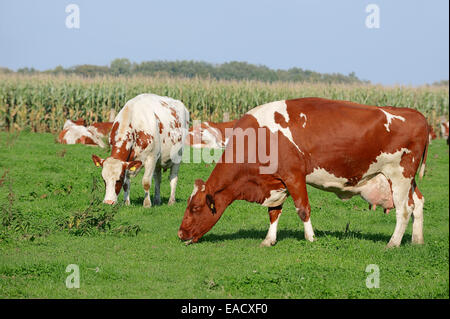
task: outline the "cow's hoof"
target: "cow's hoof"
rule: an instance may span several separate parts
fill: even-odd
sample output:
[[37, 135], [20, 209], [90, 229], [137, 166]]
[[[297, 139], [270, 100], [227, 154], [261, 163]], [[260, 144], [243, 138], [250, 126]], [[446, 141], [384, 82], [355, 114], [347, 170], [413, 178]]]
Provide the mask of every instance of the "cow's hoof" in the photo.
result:
[[417, 245], [422, 245], [424, 244], [424, 240], [423, 237], [414, 237], [413, 235], [412, 240], [412, 244]]
[[152, 206], [151, 203], [150, 199], [146, 198], [143, 203], [143, 207], [148, 208], [150, 208]]
[[153, 204], [156, 205], [161, 205], [161, 201], [160, 198], [155, 198]]
[[169, 206], [173, 206], [171, 205], [175, 204], [176, 200], [175, 202], [175, 199], [169, 199], [168, 204]]
[[124, 201], [124, 205], [126, 206], [130, 206], [130, 200], [128, 199]]
[[391, 240], [387, 245], [386, 248], [390, 249], [391, 248], [399, 247], [400, 245], [400, 243], [397, 243]]
[[310, 242], [313, 242], [318, 240], [314, 237], [316, 236], [305, 236], [305, 239]]
[[275, 245], [277, 241], [275, 240], [268, 239], [266, 238], [265, 240], [261, 242], [260, 247], [270, 247]]

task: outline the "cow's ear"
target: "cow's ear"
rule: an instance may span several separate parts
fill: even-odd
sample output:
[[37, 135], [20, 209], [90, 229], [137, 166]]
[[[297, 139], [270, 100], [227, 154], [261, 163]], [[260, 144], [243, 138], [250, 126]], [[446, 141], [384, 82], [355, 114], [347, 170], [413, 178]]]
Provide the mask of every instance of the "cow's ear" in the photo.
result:
[[132, 172], [133, 172], [140, 168], [142, 164], [142, 162], [140, 161], [132, 161], [127, 164], [127, 169]]
[[206, 204], [210, 209], [213, 215], [216, 214], [216, 210], [215, 203], [213, 196], [209, 194], [207, 194], [206, 197]]
[[194, 184], [198, 189], [199, 190], [202, 192], [204, 192], [206, 188], [206, 186], [205, 182], [201, 179], [196, 179], [194, 183]]
[[103, 165], [104, 159], [101, 158], [95, 155], [92, 155], [92, 159], [94, 163], [97, 167], [103, 167]]

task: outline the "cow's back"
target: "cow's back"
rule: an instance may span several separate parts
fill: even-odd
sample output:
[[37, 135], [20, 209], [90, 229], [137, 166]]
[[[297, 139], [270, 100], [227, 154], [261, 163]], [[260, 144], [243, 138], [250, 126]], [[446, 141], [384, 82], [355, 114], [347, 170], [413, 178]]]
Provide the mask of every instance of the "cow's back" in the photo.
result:
[[[317, 98], [302, 98], [298, 99], [274, 102], [259, 106], [249, 111], [235, 126], [245, 128], [252, 127], [266, 127], [280, 136], [280, 149], [288, 150], [289, 154], [279, 154], [281, 169], [286, 166], [286, 170], [290, 170], [295, 165], [304, 164], [306, 174], [310, 174], [317, 168], [324, 169], [336, 176], [343, 177], [357, 183], [381, 154], [392, 154], [404, 149], [412, 152], [421, 156], [428, 137], [427, 123], [425, 117], [419, 112], [406, 108], [368, 106], [346, 101], [339, 101]], [[420, 157], [415, 160], [420, 163]]]
[[[146, 157], [155, 154], [161, 155], [161, 162], [167, 161], [170, 156], [171, 150], [168, 145], [177, 147], [180, 142], [182, 146], [186, 132], [182, 134], [182, 130], [187, 130], [187, 124], [189, 120], [189, 113], [181, 102], [167, 97], [163, 97], [153, 94], [141, 94], [130, 100], [126, 104], [117, 115], [113, 124], [110, 136], [110, 142], [113, 147], [113, 154], [116, 148], [118, 152], [127, 152], [134, 155], [133, 157], [138, 160], [145, 160]], [[133, 152], [128, 148], [131, 147]]]

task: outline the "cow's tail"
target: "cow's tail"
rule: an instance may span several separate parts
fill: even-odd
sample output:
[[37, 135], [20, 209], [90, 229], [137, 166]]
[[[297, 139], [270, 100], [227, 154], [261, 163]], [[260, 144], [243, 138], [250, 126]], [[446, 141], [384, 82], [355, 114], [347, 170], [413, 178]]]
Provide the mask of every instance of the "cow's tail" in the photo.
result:
[[425, 169], [427, 156], [429, 143], [429, 138], [427, 138], [426, 141], [426, 143], [422, 157], [422, 161], [419, 173], [419, 179], [421, 180], [423, 177], [425, 173]]

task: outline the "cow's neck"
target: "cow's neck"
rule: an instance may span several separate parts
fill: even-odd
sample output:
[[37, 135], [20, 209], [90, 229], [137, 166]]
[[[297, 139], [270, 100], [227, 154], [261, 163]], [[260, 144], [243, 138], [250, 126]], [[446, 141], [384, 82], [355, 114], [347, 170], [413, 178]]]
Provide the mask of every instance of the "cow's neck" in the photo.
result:
[[216, 211], [221, 214], [234, 200], [245, 200], [251, 202], [260, 202], [260, 199], [255, 199], [254, 192], [248, 186], [248, 181], [245, 174], [243, 174], [234, 168], [222, 163], [218, 163], [211, 174], [206, 183], [207, 187], [208, 193], [212, 195], [216, 203]]

